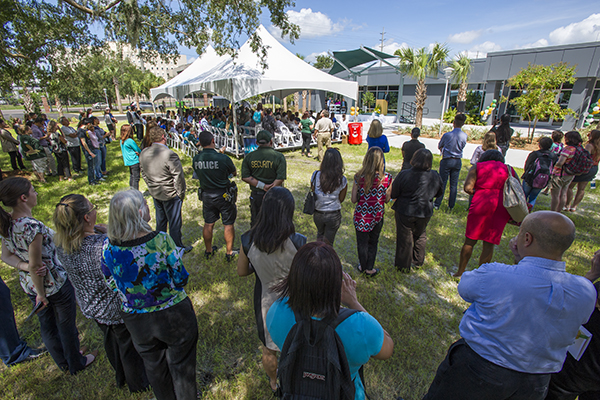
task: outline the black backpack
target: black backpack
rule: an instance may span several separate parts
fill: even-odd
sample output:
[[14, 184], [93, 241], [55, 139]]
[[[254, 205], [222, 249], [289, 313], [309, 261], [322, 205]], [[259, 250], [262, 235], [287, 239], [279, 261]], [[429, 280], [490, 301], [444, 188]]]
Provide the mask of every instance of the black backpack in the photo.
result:
[[550, 154], [542, 153], [538, 157], [534, 162], [530, 169], [525, 173], [524, 179], [532, 188], [541, 189], [545, 188], [549, 182], [552, 169], [554, 164], [552, 156]]
[[342, 308], [335, 320], [315, 320], [311, 318], [303, 319], [299, 314], [295, 313], [296, 323], [288, 333], [282, 349], [277, 373], [283, 399], [292, 400], [310, 399], [353, 400], [355, 396], [355, 387], [351, 377], [344, 347], [335, 329], [339, 324], [358, 311]]

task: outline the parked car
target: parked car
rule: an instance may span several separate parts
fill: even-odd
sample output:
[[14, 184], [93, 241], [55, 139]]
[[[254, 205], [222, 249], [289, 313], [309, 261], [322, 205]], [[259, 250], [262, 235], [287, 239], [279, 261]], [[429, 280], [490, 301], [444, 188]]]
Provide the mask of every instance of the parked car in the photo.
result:
[[143, 111], [152, 110], [153, 110], [153, 103], [148, 101], [140, 101], [139, 106], [138, 108]]
[[105, 103], [96, 102], [98, 103], [93, 104], [92, 108], [98, 110], [103, 110], [109, 106]]

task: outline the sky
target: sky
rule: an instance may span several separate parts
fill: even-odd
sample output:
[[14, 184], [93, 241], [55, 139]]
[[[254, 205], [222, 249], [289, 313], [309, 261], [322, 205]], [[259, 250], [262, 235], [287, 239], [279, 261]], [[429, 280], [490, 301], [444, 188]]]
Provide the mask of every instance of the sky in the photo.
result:
[[[470, 0], [454, 2], [436, 0], [430, 1], [327, 1], [299, 0], [294, 7], [286, 10], [290, 20], [301, 27], [300, 39], [293, 44], [280, 38], [280, 32], [271, 25], [268, 13], [262, 13], [261, 20], [264, 26], [292, 52], [305, 56], [305, 61], [314, 62], [317, 55], [335, 51], [358, 49], [362, 45], [380, 50], [383, 31], [383, 51], [392, 54], [397, 49], [403, 47], [419, 48], [432, 46], [434, 42], [447, 43], [452, 57], [465, 52], [470, 58], [485, 57], [487, 52], [595, 41], [600, 41], [600, 8], [594, 6], [595, 1], [567, 0], [530, 0], [495, 2], [485, 2]], [[180, 48], [181, 53], [188, 55], [188, 61], [192, 61], [197, 55], [194, 49]]]

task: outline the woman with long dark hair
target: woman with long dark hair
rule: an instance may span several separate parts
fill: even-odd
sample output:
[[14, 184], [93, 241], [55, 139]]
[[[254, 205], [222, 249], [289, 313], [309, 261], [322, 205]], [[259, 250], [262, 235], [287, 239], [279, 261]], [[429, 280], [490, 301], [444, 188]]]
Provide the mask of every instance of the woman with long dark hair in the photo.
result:
[[115, 372], [117, 387], [121, 387], [127, 384], [131, 392], [146, 391], [149, 386], [142, 358], [135, 349], [131, 336], [120, 315], [121, 302], [117, 293], [107, 286], [101, 267], [103, 246], [107, 238], [105, 225], [96, 225], [97, 215], [97, 208], [81, 194], [71, 194], [61, 198], [55, 209], [53, 219], [56, 230], [54, 238], [58, 251], [58, 257], [67, 271], [71, 282], [74, 286], [77, 302], [84, 316], [95, 321], [104, 335], [104, 345], [107, 357]]
[[[575, 176], [568, 188], [565, 208], [571, 211], [576, 211], [577, 207], [584, 197], [586, 187], [589, 182], [595, 179], [598, 172], [598, 164], [600, 160], [600, 130], [592, 130], [588, 135], [588, 141], [584, 148], [592, 155], [593, 165], [589, 172], [581, 175]], [[573, 188], [577, 185], [577, 190], [575, 195], [573, 198]]]
[[347, 180], [344, 174], [344, 169], [343, 160], [339, 150], [330, 147], [325, 153], [319, 170], [313, 172], [311, 179], [311, 187], [315, 194], [315, 211], [313, 215], [313, 219], [317, 229], [317, 240], [326, 241], [333, 246], [336, 234], [341, 224], [341, 204], [345, 199], [347, 192]]
[[0, 234], [2, 238], [2, 261], [19, 270], [19, 278], [21, 286], [32, 302], [34, 306], [42, 306], [37, 313], [42, 339], [52, 357], [60, 369], [75, 374], [90, 365], [96, 359], [97, 351], [84, 356], [80, 352], [80, 345], [76, 323], [76, 301], [73, 287], [67, 277], [67, 273], [57, 256], [57, 251], [53, 241], [53, 231], [43, 223], [32, 216], [32, 210], [37, 204], [37, 192], [26, 178], [14, 177], [0, 181], [0, 202], [13, 210], [10, 214], [0, 207]]
[[129, 167], [130, 175], [129, 186], [139, 191], [140, 171], [139, 157], [141, 150], [133, 138], [134, 134], [132, 127], [128, 124], [126, 124], [121, 127], [120, 134], [120, 144], [125, 167]]
[[335, 321], [340, 311], [340, 303], [351, 309], [359, 311], [349, 316], [335, 328], [343, 345], [348, 363], [349, 371], [355, 387], [355, 399], [365, 399], [364, 383], [359, 376], [359, 369], [372, 358], [382, 360], [390, 358], [393, 352], [394, 343], [390, 336], [381, 326], [377, 320], [367, 313], [356, 297], [356, 283], [347, 273], [343, 273], [339, 257], [331, 246], [322, 242], [312, 242], [302, 247], [293, 258], [289, 273], [284, 279], [273, 288], [277, 300], [269, 309], [266, 320], [268, 330], [277, 346], [282, 347], [288, 334], [296, 322], [295, 313], [304, 319], [308, 318]]
[[390, 188], [393, 176], [385, 171], [384, 157], [383, 150], [378, 147], [371, 147], [365, 156], [360, 170], [355, 174], [351, 200], [356, 204], [354, 215], [354, 223], [356, 234], [359, 263], [357, 269], [369, 277], [374, 277], [379, 273], [379, 269], [374, 268], [377, 253], [379, 236], [383, 226], [384, 204], [390, 200]]
[[511, 138], [515, 130], [510, 127], [511, 116], [508, 114], [503, 114], [500, 118], [500, 124], [498, 127], [494, 126], [490, 131], [496, 133], [496, 143], [501, 152], [504, 157], [508, 149], [509, 149], [510, 145]]
[[293, 217], [295, 205], [293, 196], [289, 190], [283, 187], [275, 186], [265, 193], [261, 210], [258, 215], [258, 220], [251, 230], [243, 234], [241, 238], [242, 247], [239, 256], [237, 270], [239, 276], [247, 276], [256, 272], [256, 282], [254, 296], [255, 314], [259, 338], [263, 344], [262, 364], [270, 380], [270, 387], [274, 392], [277, 388], [277, 352], [279, 348], [272, 340], [265, 326], [265, 319], [269, 308], [276, 298], [276, 294], [270, 290], [272, 285], [286, 277], [289, 271], [292, 260], [299, 248], [306, 243], [306, 237], [295, 232]]
[[433, 157], [431, 152], [426, 149], [419, 149], [413, 156], [411, 160], [411, 168], [401, 171], [394, 180], [391, 189], [391, 198], [396, 200], [392, 207], [395, 212], [396, 228], [396, 246], [395, 267], [402, 272], [410, 272], [411, 268], [423, 265], [425, 257], [425, 248], [427, 240], [426, 228], [433, 213], [433, 199], [440, 196], [443, 191], [441, 178], [436, 170], [431, 170]]

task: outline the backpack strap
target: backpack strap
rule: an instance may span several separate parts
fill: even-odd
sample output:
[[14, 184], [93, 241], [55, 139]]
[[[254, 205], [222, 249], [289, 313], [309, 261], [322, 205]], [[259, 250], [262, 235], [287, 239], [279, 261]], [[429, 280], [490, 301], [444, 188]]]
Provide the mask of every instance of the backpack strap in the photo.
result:
[[344, 308], [340, 308], [337, 318], [330, 324], [334, 329], [336, 329], [338, 325], [344, 321], [352, 315], [360, 311], [352, 309]]
[[307, 240], [306, 236], [303, 235], [298, 233], [296, 233], [292, 235], [291, 234], [290, 238], [296, 249], [297, 250], [298, 250], [303, 246], [306, 244]]

